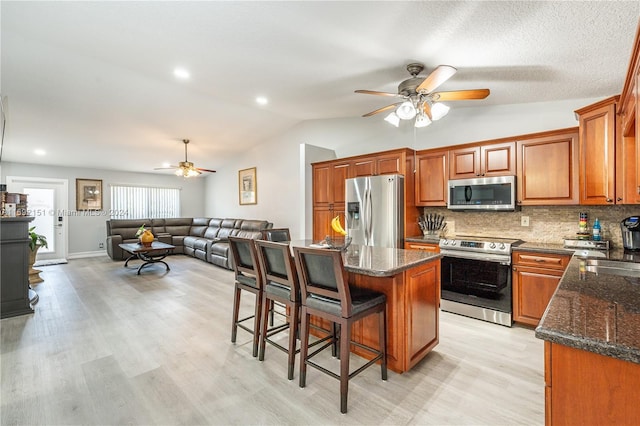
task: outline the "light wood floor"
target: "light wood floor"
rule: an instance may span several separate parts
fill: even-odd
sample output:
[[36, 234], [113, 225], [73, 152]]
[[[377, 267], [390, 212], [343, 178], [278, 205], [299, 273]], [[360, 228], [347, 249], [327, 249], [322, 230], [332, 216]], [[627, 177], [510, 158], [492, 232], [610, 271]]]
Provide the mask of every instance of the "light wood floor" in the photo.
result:
[[[268, 345], [264, 363], [251, 357], [250, 335], [240, 329], [238, 344], [230, 344], [233, 272], [181, 255], [168, 258], [172, 269], [166, 274], [161, 266], [144, 270], [141, 276], [106, 257], [72, 260], [67, 264], [42, 267], [44, 282], [35, 287], [40, 297], [35, 314], [1, 320], [1, 425], [208, 424], [409, 424], [540, 425], [544, 424], [543, 344], [529, 328], [508, 328], [447, 313], [441, 315], [440, 344], [413, 371], [400, 375], [390, 372], [388, 382], [381, 382], [379, 368], [371, 367], [350, 382], [348, 414], [339, 414], [339, 382], [310, 368], [305, 389], [298, 388], [298, 369], [292, 382], [286, 379], [286, 354]], [[247, 296], [244, 311], [250, 313], [251, 296]], [[326, 361], [338, 364], [328, 356]]]

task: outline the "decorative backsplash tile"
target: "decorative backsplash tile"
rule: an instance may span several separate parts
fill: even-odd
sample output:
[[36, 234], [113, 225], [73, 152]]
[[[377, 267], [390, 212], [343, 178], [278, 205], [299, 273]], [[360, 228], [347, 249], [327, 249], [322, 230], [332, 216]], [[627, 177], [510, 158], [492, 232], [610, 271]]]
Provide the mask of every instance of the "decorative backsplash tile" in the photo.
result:
[[[602, 239], [611, 241], [612, 247], [622, 247], [622, 241], [620, 223], [626, 217], [640, 214], [640, 206], [613, 205], [615, 206], [526, 206], [515, 212], [465, 212], [453, 211], [440, 207], [426, 207], [420, 212], [437, 213], [445, 216], [445, 221], [449, 223], [454, 222], [454, 229], [447, 229], [447, 235], [469, 235], [498, 237], [520, 239], [527, 242], [536, 242], [562, 244], [564, 239], [568, 237], [575, 237], [579, 226], [579, 212], [588, 212], [589, 231], [594, 221], [598, 217], [602, 227]], [[521, 216], [529, 216], [529, 227], [521, 226]]]

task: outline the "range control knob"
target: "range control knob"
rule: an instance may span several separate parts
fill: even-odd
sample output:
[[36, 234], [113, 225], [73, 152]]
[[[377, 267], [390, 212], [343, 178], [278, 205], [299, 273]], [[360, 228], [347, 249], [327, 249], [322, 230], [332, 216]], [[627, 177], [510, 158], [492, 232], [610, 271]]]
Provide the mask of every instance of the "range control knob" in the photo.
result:
[[505, 250], [506, 247], [504, 243], [501, 243], [499, 248], [502, 250]]
[[492, 244], [491, 242], [489, 246], [492, 250], [493, 249], [496, 247], [496, 244], [492, 242]]
[[456, 245], [457, 241], [456, 240], [452, 240], [451, 245], [454, 246]]
[[446, 246], [447, 245], [449, 244], [449, 241], [445, 239], [444, 239], [442, 243], [442, 244]]

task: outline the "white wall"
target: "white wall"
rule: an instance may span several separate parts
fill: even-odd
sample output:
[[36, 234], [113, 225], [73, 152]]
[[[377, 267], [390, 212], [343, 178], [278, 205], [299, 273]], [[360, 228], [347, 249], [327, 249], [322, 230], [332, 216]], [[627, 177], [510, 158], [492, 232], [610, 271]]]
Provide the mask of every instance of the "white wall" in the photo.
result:
[[68, 248], [68, 253], [71, 257], [101, 250], [97, 244], [106, 242], [106, 229], [105, 222], [108, 218], [110, 206], [109, 185], [114, 184], [125, 184], [152, 185], [181, 188], [181, 217], [188, 217], [204, 216], [205, 208], [205, 182], [205, 178], [187, 179], [179, 178], [173, 175], [164, 175], [144, 173], [136, 173], [108, 170], [36, 165], [32, 164], [3, 162], [0, 168], [0, 181], [5, 182], [7, 176], [34, 177], [67, 179], [69, 184], [68, 193], [68, 204], [62, 208], [75, 212], [76, 199], [75, 192], [75, 178], [94, 179], [103, 179], [103, 214], [95, 216], [96, 212], [86, 216], [67, 216], [68, 232], [69, 237]]
[[[407, 147], [418, 150], [480, 141], [577, 126], [574, 111], [601, 99], [579, 99], [556, 102], [458, 108], [452, 102], [450, 111], [447, 116], [425, 128], [415, 129], [407, 122], [396, 128], [385, 122], [382, 115], [362, 118], [311, 120], [300, 123], [284, 133], [266, 141], [256, 148], [244, 154], [207, 179], [206, 216], [233, 217], [264, 219], [274, 222], [274, 226], [290, 227], [292, 238], [311, 238], [311, 209], [310, 202], [311, 178], [309, 164], [311, 162]], [[258, 204], [250, 206], [240, 206], [238, 200], [238, 170], [257, 166], [258, 194]]]

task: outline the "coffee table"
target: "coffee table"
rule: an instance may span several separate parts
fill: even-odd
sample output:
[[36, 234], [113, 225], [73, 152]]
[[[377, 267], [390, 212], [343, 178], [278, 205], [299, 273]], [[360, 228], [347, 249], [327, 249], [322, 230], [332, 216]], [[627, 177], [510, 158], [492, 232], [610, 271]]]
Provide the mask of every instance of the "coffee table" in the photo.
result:
[[162, 260], [176, 248], [173, 245], [155, 241], [149, 246], [144, 246], [138, 243], [127, 243], [119, 244], [119, 247], [131, 255], [125, 261], [124, 267], [127, 267], [129, 261], [136, 258], [142, 260], [143, 264], [138, 268], [137, 273], [139, 276], [141, 270], [146, 266], [156, 263], [161, 263], [165, 265], [167, 271], [171, 270], [170, 269], [169, 265]]

